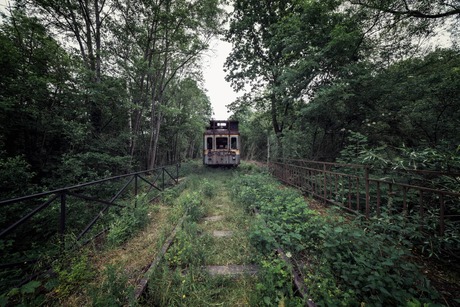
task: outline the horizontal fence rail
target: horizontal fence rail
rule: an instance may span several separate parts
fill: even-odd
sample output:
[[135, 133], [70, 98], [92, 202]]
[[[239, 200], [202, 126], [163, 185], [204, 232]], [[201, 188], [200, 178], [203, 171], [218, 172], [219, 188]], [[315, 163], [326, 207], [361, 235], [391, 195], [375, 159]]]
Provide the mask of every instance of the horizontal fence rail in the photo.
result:
[[438, 235], [444, 235], [446, 230], [446, 222], [456, 223], [460, 222], [460, 193], [441, 188], [422, 185], [423, 181], [428, 184], [434, 177], [447, 176], [459, 179], [460, 173], [409, 170], [404, 173], [420, 177], [416, 184], [400, 181], [408, 181], [407, 176], [383, 171], [378, 175], [372, 175], [369, 167], [365, 165], [347, 164], [301, 160], [286, 160], [279, 162], [270, 162], [269, 167], [272, 174], [280, 180], [301, 190], [322, 201], [339, 206], [347, 211], [363, 215], [367, 218], [381, 215], [383, 211], [392, 214], [399, 214], [416, 216], [422, 222], [431, 222], [435, 219]]
[[[147, 187], [147, 193], [153, 190], [162, 191], [169, 185], [178, 183], [179, 169], [180, 165], [176, 164], [112, 177], [26, 196], [0, 201], [0, 209], [4, 215], [0, 221], [0, 245], [3, 254], [0, 260], [0, 269], [23, 267], [37, 262], [39, 257], [29, 246], [25, 246], [24, 241], [32, 241], [31, 245], [42, 247], [48, 241], [53, 241], [50, 246], [57, 243], [56, 236], [64, 237], [70, 227], [76, 242], [81, 242], [110, 208], [124, 208], [129, 206], [121, 203], [122, 196], [129, 197], [124, 203], [137, 196], [140, 190], [141, 184]], [[86, 224], [72, 225], [71, 215], [74, 219], [84, 214], [89, 216]], [[17, 259], [18, 257], [22, 259], [11, 262], [10, 259]], [[93, 218], [88, 212], [93, 212]], [[8, 255], [8, 251], [15, 255]], [[47, 210], [46, 214], [42, 213]]]

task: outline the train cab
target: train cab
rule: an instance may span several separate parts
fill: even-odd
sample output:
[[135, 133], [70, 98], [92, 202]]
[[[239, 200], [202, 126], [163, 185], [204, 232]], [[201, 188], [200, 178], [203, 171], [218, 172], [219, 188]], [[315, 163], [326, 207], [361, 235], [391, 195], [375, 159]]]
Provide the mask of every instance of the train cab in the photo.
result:
[[238, 128], [238, 121], [228, 120], [211, 120], [209, 125], [204, 133], [203, 144], [203, 164], [211, 166], [237, 166], [240, 162], [240, 151], [241, 145], [240, 134]]

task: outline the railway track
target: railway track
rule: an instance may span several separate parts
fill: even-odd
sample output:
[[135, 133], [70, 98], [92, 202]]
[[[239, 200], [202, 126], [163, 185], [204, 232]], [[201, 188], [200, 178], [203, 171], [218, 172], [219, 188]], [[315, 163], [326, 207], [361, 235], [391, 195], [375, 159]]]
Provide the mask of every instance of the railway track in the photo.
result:
[[[207, 279], [226, 279], [250, 281], [253, 285], [257, 283], [260, 267], [252, 261], [257, 251], [253, 250], [249, 242], [249, 232], [251, 220], [255, 217], [245, 213], [243, 208], [229, 201], [228, 190], [224, 184], [215, 181], [215, 195], [201, 202], [205, 212], [196, 222], [199, 228], [198, 235], [208, 239], [196, 241], [207, 245], [206, 249], [211, 250], [211, 254], [200, 264], [199, 269]], [[177, 224], [169, 237], [136, 286], [134, 295], [137, 301], [150, 305], [155, 298], [149, 297], [148, 288], [157, 286], [149, 284], [154, 275], [156, 270], [161, 270], [161, 265], [173, 266], [168, 259], [168, 252], [175, 244], [180, 245], [176, 237], [179, 232], [184, 231], [183, 222], [187, 223], [188, 218], [185, 214]], [[304, 284], [301, 276], [295, 265], [286, 255], [283, 249], [279, 248], [275, 251], [281, 259], [286, 262], [291, 269], [292, 280], [297, 294], [303, 298], [307, 306], [312, 307], [316, 306], [314, 302], [308, 298], [308, 290]], [[237, 302], [220, 301], [220, 303], [233, 304], [240, 304], [247, 305], [251, 291], [256, 289], [246, 289], [249, 293], [244, 293], [237, 298]], [[187, 270], [192, 270], [190, 264], [183, 264], [181, 268], [176, 266], [175, 270], [180, 270], [183, 275], [187, 274]], [[243, 222], [240, 220], [244, 215]]]

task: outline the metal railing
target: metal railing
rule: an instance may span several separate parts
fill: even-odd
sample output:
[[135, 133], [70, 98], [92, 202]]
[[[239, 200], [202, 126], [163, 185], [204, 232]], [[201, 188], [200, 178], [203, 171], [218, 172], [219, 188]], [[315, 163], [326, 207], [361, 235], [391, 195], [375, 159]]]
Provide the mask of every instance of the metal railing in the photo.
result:
[[[371, 169], [367, 165], [347, 164], [301, 160], [285, 160], [281, 162], [271, 162], [269, 166], [271, 173], [283, 182], [296, 187], [316, 198], [328, 203], [339, 206], [347, 211], [363, 215], [367, 218], [381, 215], [383, 209], [390, 213], [408, 215], [415, 215], [422, 221], [427, 222], [425, 213], [430, 212], [431, 217], [435, 216], [437, 220], [437, 230], [440, 235], [445, 235], [447, 219], [458, 222], [460, 218], [460, 212], [456, 212], [460, 206], [460, 193], [436, 187], [425, 186], [408, 182], [398, 182], [397, 179], [406, 180], [410, 177], [388, 173], [382, 179], [370, 174]], [[460, 178], [460, 173], [454, 173], [427, 171], [412, 171], [406, 171], [413, 176], [447, 176]]]
[[[4, 215], [11, 211], [16, 214], [3, 218], [3, 229], [0, 229], [0, 243], [4, 246], [9, 245], [8, 251], [16, 253], [14, 263], [0, 263], [0, 269], [4, 269], [25, 266], [35, 263], [39, 259], [27, 256], [35, 253], [29, 251], [29, 247], [25, 247], [25, 241], [34, 241], [28, 245], [42, 247], [54, 238], [65, 235], [68, 229], [72, 228], [77, 243], [81, 242], [111, 207], [123, 208], [130, 205], [118, 203], [123, 195], [129, 199], [138, 194], [142, 185], [147, 186], [148, 192], [152, 190], [163, 191], [168, 185], [178, 183], [179, 170], [180, 165], [164, 166], [153, 169], [121, 175], [31, 195], [0, 201], [0, 209]], [[86, 217], [86, 222], [80, 222], [80, 229], [76, 229], [77, 225], [71, 225], [69, 219], [69, 210], [73, 217]], [[10, 258], [5, 252], [0, 262]], [[23, 259], [18, 260], [17, 254], [24, 255]], [[41, 225], [36, 224], [42, 219]], [[46, 209], [48, 210], [46, 214], [42, 213]], [[90, 211], [96, 214], [91, 216]]]

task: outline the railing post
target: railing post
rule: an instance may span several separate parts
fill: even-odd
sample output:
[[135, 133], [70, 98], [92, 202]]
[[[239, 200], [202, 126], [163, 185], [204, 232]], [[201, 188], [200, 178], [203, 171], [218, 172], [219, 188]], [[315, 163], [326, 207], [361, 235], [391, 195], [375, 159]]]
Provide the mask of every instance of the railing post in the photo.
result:
[[135, 184], [134, 182], [135, 190], [134, 192], [135, 194], [136, 197], [138, 193], [138, 174], [133, 175], [135, 176], [134, 178]]
[[365, 203], [366, 209], [365, 207], [366, 214], [366, 218], [369, 219], [370, 211], [370, 196], [369, 177], [369, 168], [366, 164], [365, 169], [365, 190], [366, 196]]
[[66, 191], [62, 192], [60, 196], [61, 200], [60, 209], [60, 224], [59, 233], [63, 236], [65, 232], [66, 216]]

